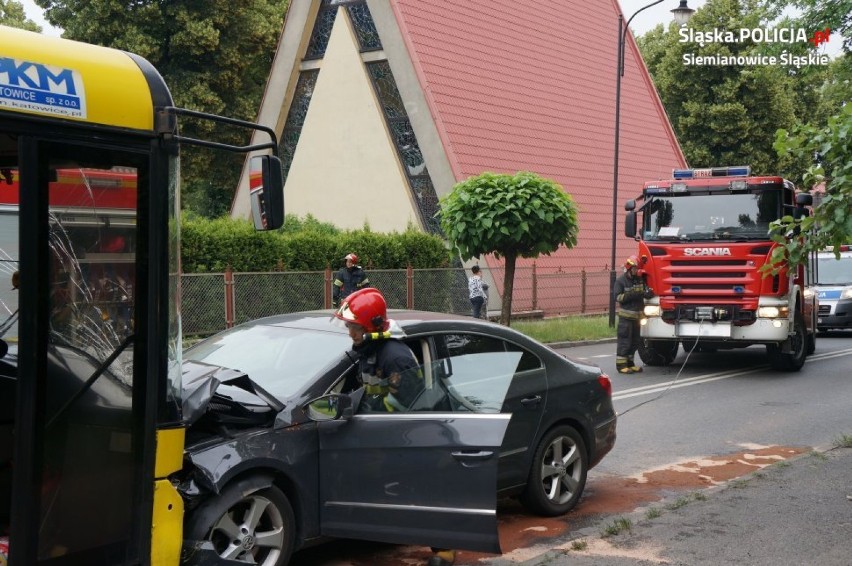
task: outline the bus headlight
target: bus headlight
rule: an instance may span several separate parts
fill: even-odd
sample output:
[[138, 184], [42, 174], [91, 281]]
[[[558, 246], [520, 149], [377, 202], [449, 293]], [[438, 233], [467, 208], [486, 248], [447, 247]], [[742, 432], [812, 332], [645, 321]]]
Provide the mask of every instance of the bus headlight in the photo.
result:
[[658, 305], [645, 305], [643, 311], [644, 317], [657, 317], [661, 316], [661, 307]]

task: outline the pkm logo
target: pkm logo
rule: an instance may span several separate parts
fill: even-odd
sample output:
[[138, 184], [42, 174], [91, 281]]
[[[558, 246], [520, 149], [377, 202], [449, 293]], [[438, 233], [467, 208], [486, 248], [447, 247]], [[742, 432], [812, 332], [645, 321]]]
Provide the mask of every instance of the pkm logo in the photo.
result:
[[710, 248], [693, 247], [684, 249], [684, 255], [689, 256], [731, 256], [732, 254], [730, 248], [723, 248], [719, 247], [715, 248]]
[[0, 57], [0, 107], [4, 107], [33, 112], [81, 118], [86, 118], [85, 91], [81, 74], [75, 70], [7, 57]]

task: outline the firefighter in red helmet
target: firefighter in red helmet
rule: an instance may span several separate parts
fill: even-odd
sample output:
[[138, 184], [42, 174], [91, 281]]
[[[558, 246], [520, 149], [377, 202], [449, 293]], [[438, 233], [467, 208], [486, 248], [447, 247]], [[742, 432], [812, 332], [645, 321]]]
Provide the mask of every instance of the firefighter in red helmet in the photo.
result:
[[644, 278], [639, 272], [640, 267], [644, 262], [633, 254], [623, 263], [624, 271], [615, 281], [613, 291], [615, 301], [619, 303], [618, 313], [616, 367], [618, 372], [624, 374], [640, 373], [643, 369], [634, 362], [634, 356], [640, 345], [640, 320], [644, 306], [644, 299], [654, 297], [653, 291], [646, 284]]
[[366, 288], [353, 293], [346, 298], [334, 316], [345, 323], [353, 342], [353, 349], [358, 356], [360, 383], [366, 388], [362, 408], [371, 411], [406, 411], [423, 389], [423, 382], [417, 371], [418, 361], [406, 344], [392, 337], [385, 299], [376, 288]]
[[345, 265], [336, 274], [333, 283], [333, 305], [335, 309], [340, 305], [340, 301], [356, 291], [371, 286], [365, 271], [358, 265], [359, 257], [353, 253], [349, 253], [344, 257]]
[[[394, 338], [392, 323], [387, 319], [387, 304], [381, 292], [374, 288], [365, 288], [354, 292], [345, 298], [334, 316], [345, 324], [353, 343], [353, 350], [358, 356], [358, 380], [365, 390], [359, 411], [406, 412], [423, 390], [424, 386], [417, 359], [406, 344]], [[451, 566], [455, 559], [455, 550], [433, 548], [433, 555], [428, 562], [428, 566]]]

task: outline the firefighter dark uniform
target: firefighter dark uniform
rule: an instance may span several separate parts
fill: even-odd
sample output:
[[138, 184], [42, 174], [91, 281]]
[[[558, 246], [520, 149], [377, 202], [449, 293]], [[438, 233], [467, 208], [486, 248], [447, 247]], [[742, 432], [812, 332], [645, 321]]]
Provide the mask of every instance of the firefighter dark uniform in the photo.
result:
[[336, 274], [333, 284], [333, 305], [336, 309], [340, 302], [352, 293], [356, 291], [370, 286], [369, 280], [364, 270], [357, 264], [358, 260], [358, 256], [354, 254], [348, 254], [344, 259], [346, 262], [346, 266], [341, 268]]
[[640, 320], [644, 305], [644, 299], [653, 297], [653, 292], [645, 284], [644, 280], [638, 273], [639, 259], [632, 255], [624, 264], [625, 272], [615, 280], [613, 291], [615, 301], [619, 303], [618, 314], [616, 364], [616, 368], [619, 373], [628, 374], [641, 372], [642, 368], [634, 363], [634, 356], [640, 345]]
[[[396, 412], [408, 410], [424, 389], [423, 379], [418, 370], [418, 361], [408, 346], [392, 337], [392, 325], [387, 319], [387, 308], [385, 299], [377, 289], [367, 288], [356, 291], [344, 299], [334, 316], [345, 323], [353, 342], [353, 351], [358, 352], [358, 381], [366, 388], [360, 410]], [[452, 566], [455, 560], [455, 550], [432, 547], [433, 554], [428, 561], [428, 566]]]
[[359, 356], [359, 380], [366, 390], [361, 407], [374, 411], [406, 411], [423, 390], [423, 381], [417, 369], [418, 363], [410, 349], [403, 343], [391, 338], [388, 332], [368, 334], [368, 340], [352, 348]]

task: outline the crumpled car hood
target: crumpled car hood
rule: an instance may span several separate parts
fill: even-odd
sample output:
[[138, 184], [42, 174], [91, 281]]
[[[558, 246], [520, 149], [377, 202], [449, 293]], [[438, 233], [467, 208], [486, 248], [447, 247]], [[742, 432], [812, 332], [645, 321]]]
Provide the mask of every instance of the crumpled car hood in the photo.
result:
[[195, 361], [183, 361], [182, 369], [183, 402], [182, 406], [183, 422], [188, 425], [198, 420], [205, 412], [219, 385], [224, 384], [237, 387], [256, 396], [266, 403], [278, 413], [285, 408], [284, 404], [271, 394], [250, 379], [248, 375], [241, 371]]

